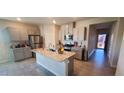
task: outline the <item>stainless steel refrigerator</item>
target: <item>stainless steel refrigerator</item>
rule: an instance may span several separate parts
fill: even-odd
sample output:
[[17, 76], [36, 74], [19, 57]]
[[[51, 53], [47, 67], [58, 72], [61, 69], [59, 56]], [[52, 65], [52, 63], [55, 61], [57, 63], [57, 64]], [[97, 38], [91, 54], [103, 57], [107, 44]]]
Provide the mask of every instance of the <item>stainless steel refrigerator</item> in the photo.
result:
[[[29, 47], [30, 45], [31, 49], [42, 48], [43, 46], [43, 40], [41, 36], [39, 35], [28, 35], [29, 43]], [[32, 56], [35, 57], [35, 54], [33, 52]]]

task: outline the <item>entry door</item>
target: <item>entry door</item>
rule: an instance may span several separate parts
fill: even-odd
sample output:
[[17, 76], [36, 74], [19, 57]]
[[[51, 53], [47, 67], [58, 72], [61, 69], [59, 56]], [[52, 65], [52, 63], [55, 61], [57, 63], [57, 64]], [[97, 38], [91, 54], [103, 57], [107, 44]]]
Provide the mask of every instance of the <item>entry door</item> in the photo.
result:
[[10, 37], [9, 33], [7, 29], [3, 29], [5, 30], [0, 30], [0, 63], [10, 62], [14, 62], [14, 57], [12, 49], [10, 47]]
[[99, 34], [98, 37], [97, 44], [97, 48], [101, 49], [105, 49], [106, 39], [106, 34]]

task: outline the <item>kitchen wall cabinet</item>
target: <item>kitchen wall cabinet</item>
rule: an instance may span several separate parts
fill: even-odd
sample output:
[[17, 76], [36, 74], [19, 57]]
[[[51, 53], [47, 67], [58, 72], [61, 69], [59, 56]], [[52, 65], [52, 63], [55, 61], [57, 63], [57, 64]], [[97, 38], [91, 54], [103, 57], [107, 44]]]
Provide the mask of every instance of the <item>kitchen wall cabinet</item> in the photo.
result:
[[64, 30], [64, 26], [62, 26], [60, 32], [59, 32], [61, 36], [61, 39], [60, 39], [63, 44], [64, 42], [64, 34], [65, 36]]
[[65, 30], [64, 28], [65, 34], [65, 35], [69, 33], [69, 25], [67, 25], [69, 24], [65, 25]]
[[73, 23], [70, 23], [69, 26], [69, 33], [72, 34], [73, 34]]
[[8, 29], [10, 36], [11, 41], [19, 41], [21, 37], [19, 31], [20, 33], [20, 30], [15, 28], [8, 28]]
[[43, 30], [45, 42], [45, 48], [49, 48], [51, 46], [55, 48], [56, 48], [59, 40], [59, 38], [60, 26], [53, 24], [44, 24], [43, 26]]
[[84, 37], [84, 33], [83, 28], [78, 28], [78, 37], [79, 41], [83, 41]]
[[74, 28], [73, 31], [73, 41], [78, 41], [78, 29]]
[[35, 35], [40, 35], [40, 31], [35, 29], [31, 29], [19, 28], [13, 28], [9, 27], [8, 30], [10, 34], [11, 41], [21, 41], [28, 40], [28, 35], [32, 34]]
[[32, 28], [28, 29], [27, 30], [28, 35], [40, 35], [40, 31], [37, 29], [30, 29]]
[[[79, 27], [73, 28], [73, 23], [70, 23], [70, 24], [65, 24], [61, 26], [61, 31], [60, 32], [61, 39], [60, 39], [61, 41], [64, 44], [64, 35], [68, 34], [68, 31], [70, 34], [73, 34], [73, 41], [75, 41], [78, 42], [79, 45], [81, 45], [81, 43], [85, 44], [85, 42], [84, 42], [84, 26], [79, 26]], [[69, 27], [69, 28], [68, 27]], [[67, 28], [68, 28], [68, 29]]]
[[20, 31], [20, 40], [28, 40], [28, 35], [27, 30], [23, 29]]
[[73, 24], [72, 23], [64, 25], [64, 27], [65, 35], [69, 33], [69, 34], [73, 34]]

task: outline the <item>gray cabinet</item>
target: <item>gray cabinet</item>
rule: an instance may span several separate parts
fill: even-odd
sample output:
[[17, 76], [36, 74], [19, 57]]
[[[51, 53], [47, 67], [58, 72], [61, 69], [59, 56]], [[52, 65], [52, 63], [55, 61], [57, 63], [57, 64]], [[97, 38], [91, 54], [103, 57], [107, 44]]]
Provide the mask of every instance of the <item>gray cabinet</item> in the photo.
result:
[[32, 48], [28, 47], [23, 49], [24, 53], [24, 58], [28, 58], [32, 57], [31, 49]]
[[23, 48], [17, 48], [13, 49], [13, 50], [15, 61], [18, 61], [24, 59], [24, 55]]
[[32, 29], [22, 28], [18, 28], [8, 27], [8, 29], [10, 36], [11, 41], [21, 41], [28, 40], [28, 35], [32, 34], [33, 35], [40, 35], [40, 31], [36, 29]]
[[78, 41], [78, 29], [74, 28], [73, 31], [73, 41]]
[[72, 47], [71, 50], [72, 51], [76, 53], [75, 58], [82, 60], [82, 52], [83, 48], [79, 47]]
[[17, 48], [13, 49], [14, 57], [15, 61], [17, 61], [24, 60], [24, 59], [32, 57], [31, 48], [30, 47], [26, 47], [24, 48]]
[[79, 41], [83, 41], [84, 37], [84, 32], [82, 28], [78, 28], [78, 35], [79, 39], [78, 37]]
[[19, 41], [21, 37], [20, 36], [20, 32], [19, 34], [20, 30], [18, 29], [12, 28], [8, 28], [8, 29], [10, 36], [11, 41]]
[[30, 35], [40, 35], [40, 31], [37, 29], [27, 29], [27, 34]]
[[24, 41], [22, 40], [28, 40], [28, 34], [26, 29], [22, 29], [20, 32], [20, 40]]

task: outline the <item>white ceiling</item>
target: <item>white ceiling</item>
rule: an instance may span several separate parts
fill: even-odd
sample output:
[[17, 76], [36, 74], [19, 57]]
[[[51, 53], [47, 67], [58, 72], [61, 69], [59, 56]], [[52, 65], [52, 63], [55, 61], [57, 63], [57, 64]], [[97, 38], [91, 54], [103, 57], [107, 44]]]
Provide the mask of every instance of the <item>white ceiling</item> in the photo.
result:
[[[89, 19], [92, 17], [19, 17], [21, 18], [21, 22], [29, 23], [40, 24], [45, 24], [52, 23], [53, 18], [55, 21], [56, 19], [56, 24], [61, 25], [62, 24], [69, 23], [74, 21], [83, 20]], [[0, 17], [0, 19], [5, 19], [14, 21], [18, 21], [17, 20], [16, 18], [18, 17]]]

